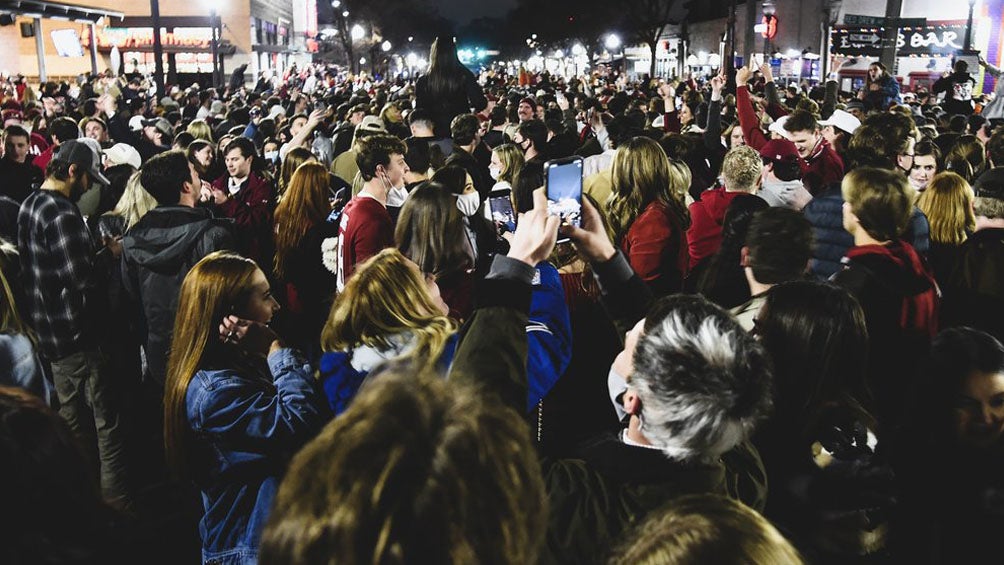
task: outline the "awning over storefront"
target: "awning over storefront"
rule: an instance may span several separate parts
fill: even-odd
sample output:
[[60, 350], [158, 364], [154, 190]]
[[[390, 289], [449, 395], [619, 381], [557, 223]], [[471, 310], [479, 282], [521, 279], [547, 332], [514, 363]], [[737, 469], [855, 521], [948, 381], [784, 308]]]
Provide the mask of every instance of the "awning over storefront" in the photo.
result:
[[81, 22], [96, 23], [106, 17], [120, 20], [125, 17], [122, 12], [71, 4], [40, 0], [0, 0], [0, 13], [9, 13], [24, 17], [72, 20]]
[[[43, 0], [0, 0], [0, 13], [34, 19], [34, 32], [38, 62], [39, 76], [40, 80], [45, 81], [47, 76], [45, 65], [45, 59], [43, 39], [41, 33], [41, 19], [49, 19], [73, 21], [89, 24], [90, 34], [93, 38], [96, 24], [104, 18], [121, 21], [124, 17], [124, 13], [110, 10], [80, 5], [68, 4]], [[97, 74], [97, 51], [93, 41], [90, 50], [91, 67], [92, 73]]]

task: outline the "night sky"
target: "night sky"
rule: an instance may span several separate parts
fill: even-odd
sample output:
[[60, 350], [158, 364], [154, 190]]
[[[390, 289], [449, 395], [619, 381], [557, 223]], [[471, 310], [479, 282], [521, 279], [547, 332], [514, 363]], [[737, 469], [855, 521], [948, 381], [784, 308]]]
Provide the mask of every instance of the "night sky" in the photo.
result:
[[439, 8], [441, 15], [461, 25], [466, 23], [472, 19], [485, 16], [494, 17], [504, 16], [509, 10], [515, 6], [515, 0], [491, 0], [487, 2], [464, 0], [430, 0], [431, 4]]

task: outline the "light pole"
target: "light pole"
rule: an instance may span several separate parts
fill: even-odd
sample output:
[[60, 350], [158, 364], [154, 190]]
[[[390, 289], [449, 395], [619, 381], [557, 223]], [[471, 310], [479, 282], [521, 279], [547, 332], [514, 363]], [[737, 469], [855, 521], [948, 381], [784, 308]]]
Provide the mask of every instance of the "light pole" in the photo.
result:
[[972, 33], [974, 9], [975, 8], [976, 0], [968, 0], [968, 7], [969, 5], [967, 24], [964, 42], [965, 51], [970, 51], [972, 48]]
[[608, 50], [611, 50], [611, 59], [612, 59], [614, 51], [621, 47], [621, 53], [623, 66], [622, 70], [626, 75], [626, 63], [624, 60], [624, 51], [622, 47], [622, 43], [620, 38], [617, 34], [611, 33], [606, 37], [605, 44]]
[[[365, 29], [358, 23], [352, 26], [350, 33], [350, 49], [354, 44], [357, 41], [361, 40], [365, 35]], [[355, 64], [352, 50], [349, 51], [349, 57], [350, 63]], [[358, 74], [360, 67], [356, 66], [354, 71]], [[364, 62], [360, 62], [359, 65], [365, 64]]]
[[210, 0], [210, 7], [211, 46], [212, 66], [212, 75], [211, 86], [216, 86], [221, 83], [220, 76], [219, 53], [220, 34], [218, 32], [219, 28], [218, 24], [219, 16], [219, 10], [218, 1]]

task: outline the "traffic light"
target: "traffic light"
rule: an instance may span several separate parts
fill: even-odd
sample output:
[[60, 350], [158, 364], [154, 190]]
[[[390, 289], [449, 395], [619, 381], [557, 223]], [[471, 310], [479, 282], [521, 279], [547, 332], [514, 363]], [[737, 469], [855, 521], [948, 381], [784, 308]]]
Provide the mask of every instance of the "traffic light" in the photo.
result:
[[769, 40], [774, 38], [776, 35], [778, 18], [773, 14], [768, 14], [763, 16], [761, 22], [763, 26], [761, 34], [764, 38]]

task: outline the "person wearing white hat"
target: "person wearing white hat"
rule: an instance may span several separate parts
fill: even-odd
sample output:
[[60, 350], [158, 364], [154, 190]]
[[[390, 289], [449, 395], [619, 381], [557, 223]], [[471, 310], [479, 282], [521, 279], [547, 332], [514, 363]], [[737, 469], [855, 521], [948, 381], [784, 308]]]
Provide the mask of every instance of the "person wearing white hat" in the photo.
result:
[[130, 145], [123, 143], [118, 143], [103, 151], [104, 157], [104, 165], [106, 169], [115, 166], [125, 164], [132, 166], [136, 170], [140, 169], [142, 164], [142, 160], [138, 151]]
[[825, 120], [820, 121], [819, 124], [822, 128], [821, 132], [824, 138], [839, 155], [843, 155], [847, 142], [861, 123], [859, 119], [847, 111], [837, 109], [832, 113], [830, 117]]

